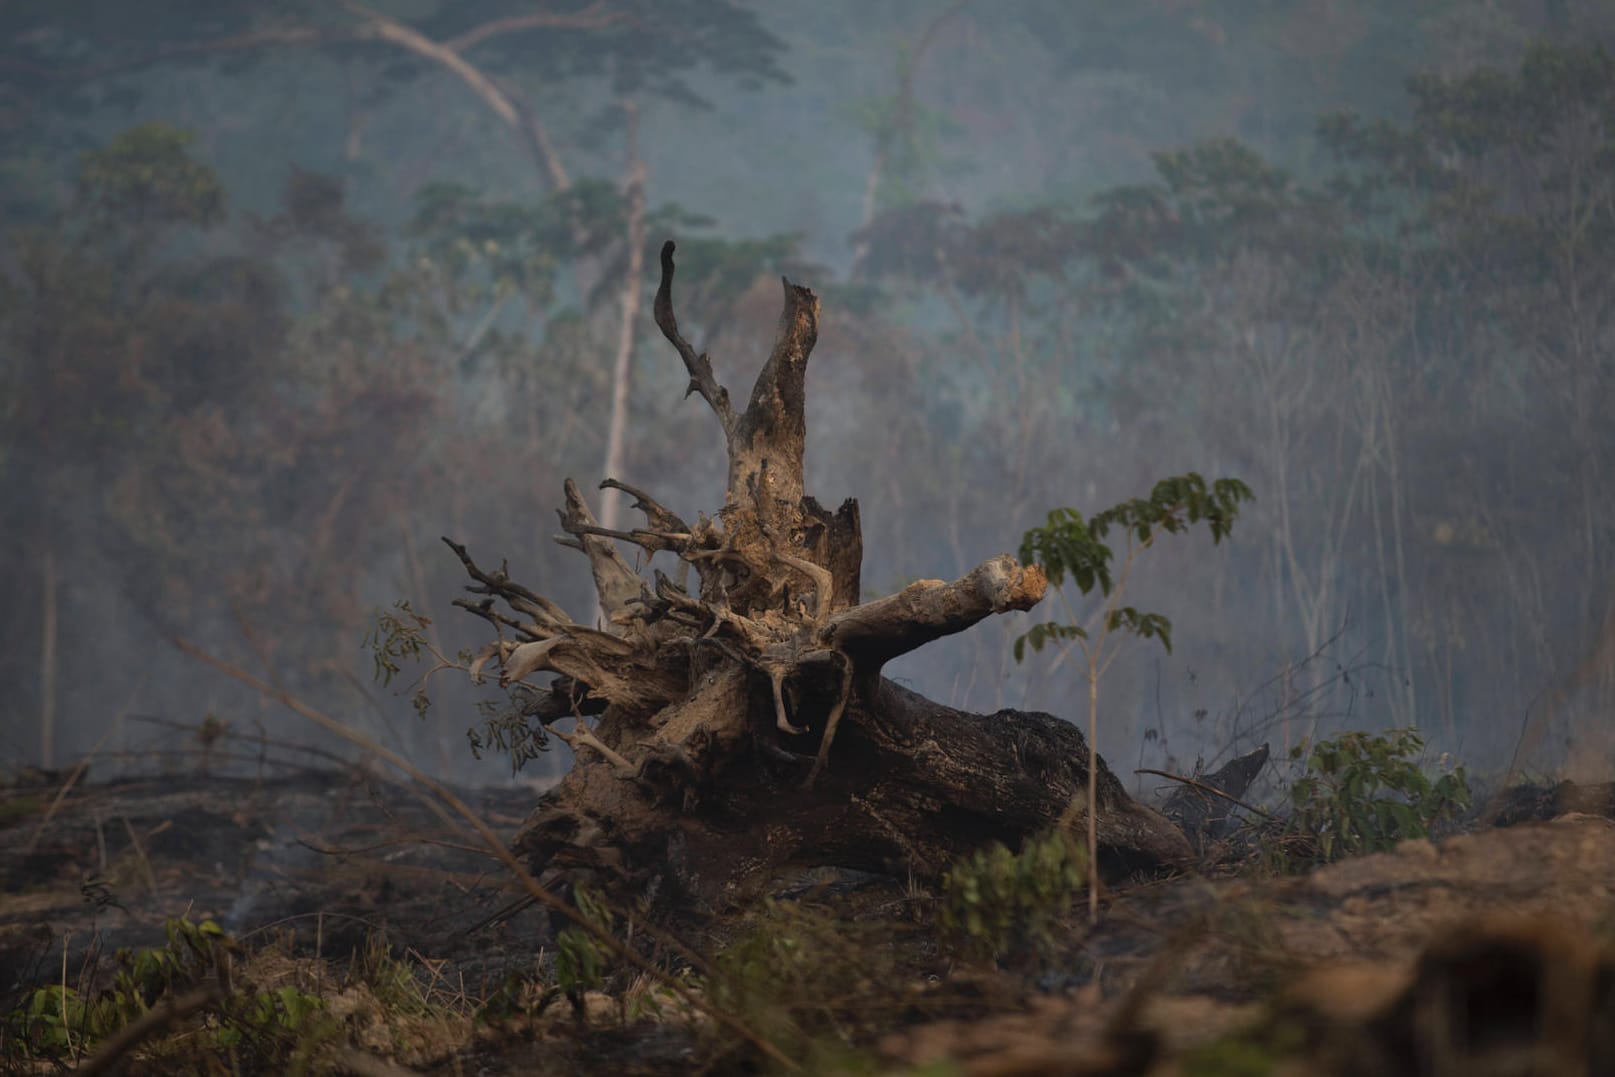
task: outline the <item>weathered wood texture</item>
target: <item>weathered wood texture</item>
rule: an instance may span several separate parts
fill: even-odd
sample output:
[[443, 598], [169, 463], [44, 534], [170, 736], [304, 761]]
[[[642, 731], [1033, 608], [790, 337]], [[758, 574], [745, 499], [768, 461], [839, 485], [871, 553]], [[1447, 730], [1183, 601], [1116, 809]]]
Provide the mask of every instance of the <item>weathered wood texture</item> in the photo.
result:
[[[742, 412], [736, 412], [707, 355], [695, 353], [679, 329], [673, 305], [674, 245], [664, 247], [654, 317], [724, 431], [729, 466], [723, 509], [692, 523], [614, 475], [602, 483], [631, 496], [645, 526], [626, 530], [601, 528], [576, 484], [566, 482], [561, 541], [587, 555], [605, 623], [598, 629], [573, 623], [554, 603], [474, 561], [464, 546], [449, 542], [471, 577], [473, 598], [456, 603], [494, 624], [499, 638], [478, 656], [476, 670], [498, 668], [501, 684], [520, 687], [522, 712], [569, 742], [579, 754], [572, 772], [538, 804], [516, 844], [534, 866], [564, 880], [591, 877], [602, 885], [646, 887], [708, 905], [745, 892], [790, 866], [834, 865], [934, 877], [959, 855], [992, 839], [1012, 844], [1053, 823], [1086, 781], [1086, 743], [1076, 728], [1049, 715], [1006, 712], [983, 717], [943, 708], [881, 679], [891, 659], [999, 613], [1029, 609], [1043, 598], [1047, 582], [1039, 566], [993, 556], [956, 581], [920, 580], [885, 598], [860, 602], [862, 543], [858, 505], [850, 499], [832, 514], [802, 488], [807, 364], [818, 335], [819, 299], [786, 280], [778, 336]], [[1187, 859], [1191, 849], [1175, 826], [1129, 799], [1118, 780], [1103, 768], [1098, 776], [1100, 861], [1114, 870], [1155, 869]], [[683, 561], [678, 582], [660, 570], [640, 576], [617, 549], [622, 542]]]

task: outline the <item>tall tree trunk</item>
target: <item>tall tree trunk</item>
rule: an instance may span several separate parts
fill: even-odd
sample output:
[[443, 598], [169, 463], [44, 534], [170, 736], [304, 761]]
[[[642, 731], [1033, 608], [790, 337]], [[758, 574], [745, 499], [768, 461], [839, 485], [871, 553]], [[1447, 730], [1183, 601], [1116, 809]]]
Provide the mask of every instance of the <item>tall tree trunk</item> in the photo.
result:
[[[622, 477], [625, 462], [632, 355], [643, 286], [643, 256], [645, 241], [644, 206], [645, 165], [638, 152], [637, 135], [638, 122], [637, 107], [633, 101], [624, 101], [623, 106], [626, 132], [627, 168], [626, 196], [627, 200], [626, 264], [623, 283], [620, 323], [612, 377], [612, 403], [608, 429], [604, 475], [613, 478]], [[615, 530], [619, 527], [621, 498], [618, 489], [608, 487], [601, 496], [601, 526]]]
[[[873, 221], [877, 210], [879, 192], [888, 168], [891, 149], [897, 139], [910, 140], [914, 139], [915, 117], [914, 80], [918, 67], [944, 25], [964, 7], [968, 0], [956, 0], [928, 23], [910, 55], [900, 57], [898, 68], [898, 85], [891, 118], [885, 130], [878, 134], [872, 166], [866, 181], [858, 233], [863, 233]], [[851, 273], [855, 275], [868, 255], [869, 245], [867, 238], [857, 238], [854, 245]]]

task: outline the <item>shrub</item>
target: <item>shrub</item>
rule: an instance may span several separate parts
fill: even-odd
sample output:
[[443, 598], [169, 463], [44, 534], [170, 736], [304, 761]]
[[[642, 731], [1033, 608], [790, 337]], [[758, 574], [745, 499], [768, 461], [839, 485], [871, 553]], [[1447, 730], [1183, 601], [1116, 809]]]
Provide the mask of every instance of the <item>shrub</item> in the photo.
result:
[[944, 940], [970, 958], [983, 961], [1023, 960], [1048, 951], [1054, 943], [1054, 928], [1068, 912], [1085, 883], [1087, 857], [1084, 848], [1060, 830], [1027, 839], [1018, 855], [997, 842], [960, 860], [944, 877], [940, 919]]
[[1425, 744], [1414, 729], [1396, 729], [1383, 734], [1353, 732], [1313, 744], [1303, 742], [1291, 751], [1292, 761], [1306, 757], [1305, 772], [1290, 788], [1292, 811], [1286, 825], [1283, 857], [1290, 866], [1305, 866], [1389, 849], [1400, 841], [1427, 836], [1432, 826], [1465, 810], [1471, 799], [1464, 768], [1459, 766], [1431, 781], [1419, 764]]

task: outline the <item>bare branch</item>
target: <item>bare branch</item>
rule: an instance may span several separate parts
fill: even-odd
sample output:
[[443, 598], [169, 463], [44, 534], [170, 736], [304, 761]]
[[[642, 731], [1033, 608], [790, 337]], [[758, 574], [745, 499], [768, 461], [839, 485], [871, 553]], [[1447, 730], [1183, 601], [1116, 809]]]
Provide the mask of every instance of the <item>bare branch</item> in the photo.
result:
[[564, 636], [550, 639], [525, 643], [514, 648], [505, 659], [499, 680], [502, 688], [522, 679], [531, 673], [543, 670], [553, 671], [554, 667], [549, 662], [549, 657], [556, 647], [564, 642]]
[[632, 543], [652, 553], [663, 551], [679, 553], [693, 538], [688, 532], [661, 532], [644, 529], [621, 530], [598, 525], [579, 525], [576, 534], [603, 537]]
[[679, 516], [666, 508], [643, 490], [614, 478], [605, 478], [600, 484], [600, 489], [616, 489], [635, 499], [634, 507], [644, 514], [651, 529], [661, 532], [677, 532], [688, 533], [692, 529]]
[[1138, 768], [1133, 773], [1156, 776], [1179, 782], [1200, 792], [1210, 794], [1223, 799], [1243, 809], [1267, 819], [1275, 819], [1273, 814], [1259, 807], [1250, 804], [1212, 785], [1198, 779], [1158, 769]]
[[504, 599], [521, 612], [527, 613], [546, 628], [556, 628], [573, 623], [569, 615], [556, 603], [509, 579], [508, 574], [502, 569], [497, 573], [489, 573], [481, 569], [470, 557], [465, 546], [443, 536], [442, 541], [453, 551], [468, 573], [481, 587], [466, 587], [474, 593], [496, 595]]
[[529, 152], [557, 191], [570, 189], [570, 178], [549, 141], [547, 133], [526, 108], [493, 79], [469, 62], [454, 49], [433, 41], [410, 26], [353, 0], [337, 0], [341, 7], [365, 20], [354, 32], [355, 38], [392, 44], [442, 66], [453, 74], [474, 93], [508, 126], [522, 137]]
[[590, 562], [600, 608], [608, 623], [615, 623], [644, 592], [645, 583], [620, 554], [611, 542], [595, 533], [599, 526], [575, 482], [568, 478], [564, 485], [566, 508], [558, 511], [563, 529], [578, 540]]
[[626, 777], [637, 776], [638, 768], [599, 739], [579, 720], [577, 729], [570, 734], [557, 730], [550, 730], [565, 742], [577, 753], [580, 747], [588, 747], [597, 752], [615, 767], [620, 774]]
[[536, 625], [522, 622], [494, 609], [491, 598], [478, 601], [466, 599], [454, 599], [452, 604], [487, 620], [496, 627], [505, 626], [534, 640], [548, 638], [553, 632], [541, 629]]
[[883, 663], [941, 637], [962, 631], [988, 616], [1012, 610], [1028, 610], [1042, 599], [1047, 587], [1047, 579], [1038, 565], [1021, 566], [1013, 557], [1002, 555], [988, 560], [957, 581], [918, 580], [897, 594], [833, 614], [818, 633], [820, 644], [846, 653], [865, 668], [877, 668]]
[[565, 14], [548, 11], [541, 11], [495, 19], [481, 24], [443, 43], [444, 47], [455, 52], [463, 52], [486, 40], [512, 33], [535, 29], [597, 29], [630, 19], [629, 13], [609, 11], [602, 3], [595, 3], [579, 11]]
[[772, 515], [776, 505], [790, 506], [793, 512], [804, 497], [803, 463], [806, 437], [805, 408], [805, 376], [809, 356], [816, 342], [819, 301], [811, 291], [783, 279], [784, 299], [775, 344], [755, 383], [747, 409], [737, 422], [729, 444], [728, 499], [732, 503], [747, 495], [755, 500], [763, 520]]
[[666, 339], [675, 346], [689, 373], [690, 380], [686, 395], [697, 391], [706, 400], [718, 417], [727, 441], [733, 433], [735, 421], [727, 390], [716, 382], [709, 357], [704, 354], [698, 355], [680, 333], [673, 308], [671, 290], [675, 269], [673, 257], [676, 245], [671, 239], [663, 244], [660, 256], [661, 276], [653, 307], [654, 320]]

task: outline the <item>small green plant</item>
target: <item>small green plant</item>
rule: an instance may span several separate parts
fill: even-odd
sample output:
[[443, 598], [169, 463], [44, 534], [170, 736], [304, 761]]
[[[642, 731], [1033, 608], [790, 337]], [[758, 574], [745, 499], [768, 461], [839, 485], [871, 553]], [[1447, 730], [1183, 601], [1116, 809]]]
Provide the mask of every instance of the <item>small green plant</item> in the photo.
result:
[[[1022, 562], [1040, 565], [1073, 621], [1039, 623], [1014, 641], [1013, 652], [1017, 662], [1051, 644], [1062, 645], [1052, 668], [1063, 662], [1074, 646], [1080, 649], [1087, 663], [1088, 710], [1088, 777], [1085, 803], [1088, 848], [1097, 848], [1096, 737], [1099, 681], [1116, 657], [1106, 646], [1113, 634], [1124, 633], [1145, 639], [1156, 639], [1171, 653], [1171, 623], [1166, 617], [1120, 604], [1136, 559], [1163, 533], [1177, 534], [1202, 521], [1208, 525], [1214, 545], [1229, 533], [1242, 503], [1255, 497], [1247, 486], [1237, 479], [1221, 478], [1208, 486], [1202, 475], [1191, 473], [1158, 481], [1148, 499], [1132, 499], [1086, 518], [1074, 507], [1051, 510], [1043, 526], [1026, 531], [1018, 554]], [[1080, 622], [1063, 586], [1068, 577], [1084, 597], [1097, 587], [1104, 598], [1084, 624]], [[1125, 550], [1118, 573], [1111, 573], [1115, 554], [1104, 538], [1115, 528], [1125, 539]], [[1075, 798], [1061, 819], [1061, 828], [1072, 825], [1083, 806]], [[1089, 887], [1089, 918], [1098, 918], [1098, 888]]]
[[58, 1063], [85, 1053], [155, 1007], [211, 980], [219, 985], [219, 999], [197, 1022], [167, 1039], [148, 1042], [141, 1050], [151, 1056], [172, 1056], [181, 1051], [242, 1053], [286, 1073], [306, 1072], [318, 1050], [341, 1034], [341, 1022], [328, 1013], [324, 1001], [288, 985], [261, 991], [232, 991], [229, 965], [238, 945], [215, 921], [180, 918], [165, 923], [166, 945], [118, 952], [111, 986], [91, 996], [63, 984], [45, 985], [29, 993], [17, 1008], [0, 1020], [6, 1050], [15, 1058]]
[[805, 1072], [850, 1074], [886, 1072], [873, 1056], [858, 1046], [859, 1041], [884, 1030], [886, 1008], [899, 975], [889, 929], [874, 929], [840, 920], [825, 910], [799, 902], [768, 899], [751, 916], [744, 932], [715, 958], [701, 985], [716, 1006], [739, 1017], [750, 1029], [802, 1064]]
[[315, 1059], [321, 1048], [342, 1036], [342, 1024], [329, 1010], [324, 1000], [290, 985], [228, 999], [210, 1036], [213, 1044], [228, 1051], [237, 1051], [257, 1061], [278, 1063], [283, 1073], [304, 1074], [316, 1069]]
[[1419, 765], [1426, 744], [1416, 730], [1409, 728], [1378, 734], [1354, 732], [1311, 744], [1304, 741], [1291, 751], [1292, 760], [1305, 759], [1305, 773], [1289, 789], [1292, 808], [1280, 846], [1289, 866], [1308, 866], [1350, 856], [1387, 850], [1400, 841], [1427, 836], [1432, 826], [1467, 809], [1472, 797], [1462, 765], [1431, 779]]
[[962, 859], [944, 876], [940, 925], [945, 942], [975, 961], [1026, 961], [1053, 948], [1056, 926], [1068, 913], [1086, 881], [1086, 852], [1062, 829], [1027, 839], [1019, 854], [996, 842]]
[[[580, 926], [569, 926], [558, 933], [555, 971], [557, 987], [577, 1004], [583, 992], [603, 987], [606, 959], [596, 939]], [[574, 899], [582, 916], [604, 934], [611, 934], [615, 918], [601, 896], [586, 887], [578, 886], [574, 893]]]
[[[404, 662], [418, 663], [429, 656], [434, 663], [410, 685], [410, 701], [418, 716], [425, 718], [431, 707], [430, 684], [434, 675], [450, 669], [465, 672], [473, 685], [483, 685], [489, 668], [498, 670], [503, 652], [499, 643], [490, 644], [475, 654], [463, 649], [452, 659], [438, 649], [432, 638], [432, 618], [415, 611], [408, 600], [399, 599], [387, 610], [377, 609], [361, 645], [372, 654], [374, 680], [387, 687], [402, 671]], [[527, 718], [522, 705], [528, 689], [519, 683], [510, 687], [506, 700], [483, 699], [475, 704], [483, 720], [481, 726], [467, 728], [467, 738], [474, 757], [481, 759], [484, 752], [499, 752], [508, 755], [514, 773], [550, 748], [546, 727]]]
[[390, 610], [379, 610], [373, 615], [374, 623], [364, 640], [364, 646], [372, 652], [375, 679], [387, 685], [401, 672], [400, 662], [404, 660], [418, 661], [422, 654], [430, 648], [427, 631], [432, 622], [430, 617], [415, 612], [408, 600], [399, 599]]
[[424, 652], [436, 659], [436, 663], [412, 685], [411, 703], [419, 716], [424, 719], [432, 703], [428, 688], [432, 676], [441, 670], [464, 667], [469, 656], [462, 654], [458, 662], [444, 656], [431, 642], [430, 633], [432, 618], [414, 611], [409, 601], [401, 599], [394, 602], [391, 610], [379, 610], [373, 616], [374, 622], [362, 645], [371, 652], [374, 664], [374, 679], [388, 686], [400, 673], [402, 660], [419, 661]]
[[113, 1008], [100, 1000], [85, 1001], [74, 988], [48, 984], [29, 993], [18, 1007], [6, 1017], [6, 1038], [18, 1058], [51, 1059], [68, 1057], [75, 1050], [102, 1038], [110, 1028], [118, 1027]]

